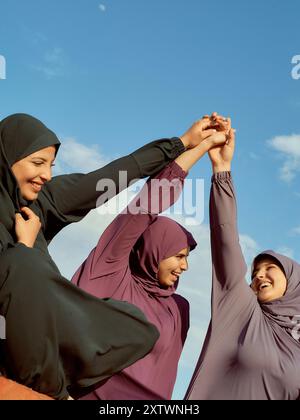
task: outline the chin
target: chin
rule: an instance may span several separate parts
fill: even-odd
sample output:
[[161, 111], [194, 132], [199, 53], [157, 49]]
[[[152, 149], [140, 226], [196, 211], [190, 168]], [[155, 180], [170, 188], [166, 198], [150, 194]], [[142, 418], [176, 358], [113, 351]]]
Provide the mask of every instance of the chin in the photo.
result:
[[38, 198], [38, 194], [36, 193], [34, 193], [30, 192], [32, 193], [22, 194], [23, 199], [27, 200], [28, 201], [33, 201], [37, 199]]
[[259, 299], [260, 304], [261, 303], [265, 303], [273, 301], [277, 299], [278, 299], [278, 297], [274, 297], [270, 296], [271, 297], [267, 297]]

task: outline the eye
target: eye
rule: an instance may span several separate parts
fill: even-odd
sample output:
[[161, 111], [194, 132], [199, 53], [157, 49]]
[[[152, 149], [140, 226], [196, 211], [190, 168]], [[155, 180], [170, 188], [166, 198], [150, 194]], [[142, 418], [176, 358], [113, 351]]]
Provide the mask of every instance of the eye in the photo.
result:
[[[34, 162], [32, 163], [36, 166], [41, 166], [46, 163], [44, 162]], [[49, 165], [52, 167], [53, 167], [56, 165], [54, 164]]]

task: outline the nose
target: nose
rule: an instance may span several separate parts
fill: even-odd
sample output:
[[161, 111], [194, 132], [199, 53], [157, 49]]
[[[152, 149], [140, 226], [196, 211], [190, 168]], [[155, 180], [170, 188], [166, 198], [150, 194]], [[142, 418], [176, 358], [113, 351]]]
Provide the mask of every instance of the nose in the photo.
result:
[[44, 168], [43, 172], [44, 173], [40, 174], [40, 176], [43, 181], [43, 182], [47, 182], [51, 181], [52, 177], [52, 171], [51, 167], [47, 168]]
[[253, 279], [252, 284], [254, 288], [255, 288], [258, 282], [259, 281], [264, 280], [265, 276], [265, 274], [264, 270], [259, 270], [261, 271], [258, 271]]
[[182, 271], [184, 271], [188, 270], [188, 263], [186, 258], [184, 258], [181, 263], [181, 266], [180, 267]]
[[260, 271], [256, 274], [256, 278], [261, 279], [262, 279], [266, 276], [265, 275], [264, 271]]

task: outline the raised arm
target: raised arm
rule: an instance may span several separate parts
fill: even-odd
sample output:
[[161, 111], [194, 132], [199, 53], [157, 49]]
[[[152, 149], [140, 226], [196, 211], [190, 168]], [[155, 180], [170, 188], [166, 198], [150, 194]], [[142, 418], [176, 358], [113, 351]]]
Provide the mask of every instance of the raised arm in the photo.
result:
[[233, 156], [235, 144], [235, 132], [230, 128], [225, 146], [215, 148], [209, 151], [209, 155], [212, 163], [213, 171], [210, 199], [210, 218], [213, 284], [212, 296], [213, 312], [219, 311], [222, 306], [220, 303], [223, 301], [223, 308], [226, 308], [224, 301], [225, 294], [228, 296], [228, 301], [231, 307], [228, 313], [235, 314], [244, 306], [254, 299], [254, 295], [250, 290], [245, 280], [247, 268], [240, 245], [237, 224], [237, 210], [235, 193], [231, 173], [231, 163]]
[[[195, 147], [211, 134], [207, 129], [210, 122], [206, 120], [197, 122], [181, 138], [164, 139], [151, 142], [129, 155], [114, 161], [102, 168], [87, 174], [73, 174], [54, 177], [51, 182], [47, 183], [39, 194], [38, 203], [45, 236], [48, 243], [61, 229], [70, 223], [79, 221], [91, 210], [104, 203], [130, 184], [134, 180], [148, 176], [153, 176], [163, 169], [167, 164], [175, 159], [187, 149]], [[108, 180], [113, 187], [108, 190], [98, 183], [103, 180]]]
[[[117, 280], [123, 278], [123, 274], [129, 268], [129, 258], [131, 250], [138, 239], [151, 224], [155, 219], [160, 211], [165, 210], [165, 206], [162, 206], [161, 191], [157, 190], [155, 182], [159, 182], [163, 181], [165, 185], [173, 185], [176, 190], [176, 194], [172, 193], [171, 189], [163, 188], [164, 192], [169, 195], [169, 200], [163, 200], [163, 204], [172, 205], [176, 199], [180, 194], [186, 174], [175, 162], [171, 162], [168, 166], [161, 171], [158, 175], [149, 179], [140, 192], [137, 197], [133, 199], [126, 209], [114, 219], [101, 236], [97, 245], [89, 256], [85, 264], [88, 264], [89, 279], [99, 278], [115, 274], [113, 278]], [[78, 282], [81, 278], [82, 266], [73, 277], [72, 282], [79, 285]]]
[[[89, 273], [95, 272], [97, 277], [99, 277], [99, 267], [101, 267], [101, 276], [106, 276], [117, 271], [124, 271], [128, 267], [130, 253], [134, 245], [137, 240], [155, 219], [157, 215], [173, 205], [180, 195], [183, 187], [183, 183], [188, 171], [194, 163], [196, 163], [212, 145], [225, 143], [225, 135], [220, 133], [215, 133], [198, 146], [185, 152], [156, 176], [150, 178], [137, 196], [128, 206], [109, 226], [101, 237], [97, 246], [92, 252], [88, 264], [90, 263]], [[75, 283], [80, 277], [80, 271], [73, 279]]]
[[[150, 176], [161, 170], [168, 163], [173, 160], [185, 150], [184, 144], [179, 138], [159, 140], [148, 144], [129, 155], [116, 160], [105, 166], [95, 171], [85, 174], [78, 173], [54, 177], [51, 182], [47, 183], [39, 195], [38, 202], [41, 209], [44, 228], [44, 233], [47, 241], [51, 240], [62, 228], [70, 223], [76, 222], [80, 220], [92, 209], [96, 208], [101, 195], [105, 193], [106, 197], [103, 201], [107, 201], [122, 190], [127, 187], [132, 180]], [[107, 192], [97, 183], [103, 180], [108, 180], [113, 187]], [[123, 177], [120, 184], [120, 176]]]

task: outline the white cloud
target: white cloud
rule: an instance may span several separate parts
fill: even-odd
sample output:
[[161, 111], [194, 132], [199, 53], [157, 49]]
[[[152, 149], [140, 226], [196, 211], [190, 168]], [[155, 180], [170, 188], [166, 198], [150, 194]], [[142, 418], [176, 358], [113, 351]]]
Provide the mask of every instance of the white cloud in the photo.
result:
[[106, 10], [106, 6], [103, 4], [99, 4], [99, 8], [101, 12], [105, 12]]
[[105, 229], [112, 221], [114, 217], [113, 215], [99, 215], [96, 210], [93, 210], [79, 223], [72, 224], [63, 229], [63, 231], [56, 236], [49, 247], [49, 251], [61, 272], [66, 278], [70, 279], [81, 264], [87, 257], [92, 249], [95, 247], [101, 235]]
[[300, 171], [300, 135], [295, 134], [288, 136], [278, 136], [268, 141], [269, 145], [275, 150], [281, 153], [282, 157], [284, 158], [284, 162], [280, 170], [280, 177], [284, 182], [289, 182], [295, 178], [296, 173]]
[[[275, 252], [276, 252], [280, 254], [284, 255], [292, 259], [294, 259], [294, 250], [288, 247], [284, 246], [277, 248]], [[299, 228], [299, 232], [300, 234], [300, 230]]]
[[259, 254], [260, 250], [260, 248], [256, 241], [249, 236], [247, 235], [240, 235], [240, 243], [245, 260], [247, 264], [248, 269], [247, 270], [246, 278], [249, 283], [251, 282], [251, 272], [252, 262], [255, 257]]
[[293, 228], [291, 232], [293, 234], [300, 235], [300, 225], [299, 227]]
[[64, 52], [62, 48], [56, 47], [46, 52], [43, 57], [43, 64], [34, 67], [35, 70], [40, 72], [48, 79], [52, 79], [56, 77], [62, 77], [65, 73], [66, 61], [66, 57]]
[[57, 174], [73, 172], [90, 172], [95, 170], [109, 163], [111, 159], [108, 158], [102, 155], [97, 144], [89, 147], [79, 142], [76, 139], [69, 137], [62, 139], [62, 144], [60, 147], [57, 159], [56, 158], [55, 169], [54, 174], [58, 175]]

